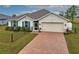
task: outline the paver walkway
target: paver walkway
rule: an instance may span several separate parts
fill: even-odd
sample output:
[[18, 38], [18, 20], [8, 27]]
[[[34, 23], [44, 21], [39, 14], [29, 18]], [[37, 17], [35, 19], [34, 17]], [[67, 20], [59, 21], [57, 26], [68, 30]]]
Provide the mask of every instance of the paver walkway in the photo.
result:
[[65, 40], [64, 35], [63, 33], [54, 33], [44, 32], [40, 32], [42, 33], [38, 33], [40, 34], [38, 35], [26, 46], [18, 53], [21, 54], [64, 54], [67, 53], [65, 54], [69, 53], [68, 50], [67, 45]]

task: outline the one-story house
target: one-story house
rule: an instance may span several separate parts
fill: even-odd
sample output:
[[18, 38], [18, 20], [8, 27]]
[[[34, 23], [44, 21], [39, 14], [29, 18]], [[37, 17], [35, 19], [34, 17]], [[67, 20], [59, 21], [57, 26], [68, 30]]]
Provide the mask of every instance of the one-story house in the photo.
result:
[[9, 16], [2, 14], [0, 14], [0, 25], [4, 25], [7, 24], [9, 17]]
[[[24, 14], [25, 15], [21, 15], [11, 19], [8, 21], [8, 25], [9, 27], [14, 26], [12, 27], [16, 26], [23, 27], [30, 27], [30, 30], [35, 31], [40, 31], [38, 30], [45, 32], [65, 32], [65, 30], [66, 30], [68, 25], [66, 24], [69, 23], [69, 20], [59, 15], [57, 15], [53, 13], [50, 12], [50, 11], [43, 9], [37, 11], [36, 12]], [[72, 25], [70, 25], [70, 29], [72, 30]], [[15, 22], [14, 23], [14, 21], [15, 21]], [[71, 23], [70, 22], [70, 24], [71, 24]], [[16, 25], [14, 25], [14, 24], [15, 24]]]

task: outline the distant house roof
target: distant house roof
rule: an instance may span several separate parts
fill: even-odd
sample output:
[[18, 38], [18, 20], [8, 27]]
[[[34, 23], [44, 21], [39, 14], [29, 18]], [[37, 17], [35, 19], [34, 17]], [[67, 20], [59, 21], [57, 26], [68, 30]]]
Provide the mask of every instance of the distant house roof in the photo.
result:
[[0, 14], [0, 19], [4, 19], [2, 20], [6, 19], [9, 19], [11, 17], [3, 14]]
[[8, 20], [6, 19], [0, 19], [1, 20]]

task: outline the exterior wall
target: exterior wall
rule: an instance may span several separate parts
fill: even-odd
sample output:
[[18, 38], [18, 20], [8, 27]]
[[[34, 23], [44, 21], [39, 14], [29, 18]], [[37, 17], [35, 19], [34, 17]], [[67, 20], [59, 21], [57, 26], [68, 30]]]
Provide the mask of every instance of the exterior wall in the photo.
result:
[[39, 21], [39, 27], [42, 28], [42, 22], [59, 22], [64, 23], [64, 29], [67, 29], [66, 25], [67, 23], [67, 21], [59, 17], [52, 14], [40, 20]]
[[25, 21], [30, 21], [30, 27], [32, 30], [33, 24], [33, 23], [32, 19], [31, 19], [26, 16], [26, 17], [18, 21], [18, 26], [22, 27], [22, 22]]
[[5, 20], [0, 20], [0, 25], [8, 24], [6, 23], [9, 21]]
[[70, 31], [72, 31], [72, 24], [73, 23], [69, 22], [67, 24], [67, 29]]
[[[33, 27], [33, 23], [32, 19], [31, 19], [27, 17], [24, 18], [19, 20], [18, 21], [18, 26], [22, 27], [22, 22], [25, 21], [29, 21], [30, 23], [30, 27], [31, 31]], [[8, 22], [8, 26], [11, 27], [11, 22], [12, 24], [11, 20], [9, 21]]]
[[11, 21], [8, 21], [8, 26], [11, 27]]

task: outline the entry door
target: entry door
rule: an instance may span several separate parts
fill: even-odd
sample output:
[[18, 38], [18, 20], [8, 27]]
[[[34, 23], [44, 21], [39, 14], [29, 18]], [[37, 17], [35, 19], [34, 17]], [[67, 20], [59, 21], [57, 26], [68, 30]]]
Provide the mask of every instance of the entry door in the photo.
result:
[[34, 30], [38, 30], [39, 26], [38, 25], [38, 21], [34, 21]]

